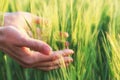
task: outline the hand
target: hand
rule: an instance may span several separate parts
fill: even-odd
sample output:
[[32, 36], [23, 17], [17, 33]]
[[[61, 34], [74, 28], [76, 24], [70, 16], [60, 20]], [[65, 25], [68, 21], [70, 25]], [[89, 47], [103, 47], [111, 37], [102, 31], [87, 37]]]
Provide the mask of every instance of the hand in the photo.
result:
[[26, 22], [27, 21], [31, 26], [32, 24], [33, 23], [40, 24], [38, 23], [43, 24], [43, 23], [46, 24], [49, 22], [45, 19], [32, 14], [25, 12], [15, 12], [13, 13], [5, 13], [4, 20], [4, 26], [12, 26], [17, 28], [21, 30], [21, 29], [24, 30], [28, 30], [29, 27], [28, 26]]
[[[27, 31], [31, 31], [27, 28], [29, 28], [26, 22], [27, 21], [31, 26], [33, 22], [34, 23], [37, 23], [35, 24], [43, 23], [47, 23], [47, 21], [42, 18], [39, 17], [35, 15], [25, 12], [15, 12], [13, 13], [5, 13], [4, 22], [4, 27], [14, 27], [13, 29], [19, 32], [19, 35], [16, 36], [18, 39], [20, 36], [24, 39], [31, 39], [33, 38], [30, 38], [28, 34], [27, 35]], [[42, 41], [33, 39], [33, 40], [39, 42], [39, 46], [41, 44], [42, 47], [39, 49], [42, 49], [37, 51], [43, 51], [44, 54], [50, 54], [51, 50], [51, 47], [44, 42]], [[37, 47], [35, 43], [35, 46], [33, 43], [34, 47], [33, 48], [37, 48], [38, 50], [38, 45]], [[11, 31], [12, 32], [9, 34], [14, 35], [16, 34]], [[44, 46], [42, 46], [42, 43], [46, 45]], [[10, 28], [8, 29], [11, 30]], [[13, 39], [15, 38], [10, 38]], [[15, 40], [14, 42], [16, 42]], [[37, 49], [33, 49], [35, 50]], [[17, 29], [14, 29], [15, 28]]]
[[[0, 28], [0, 49], [9, 55], [13, 58], [24, 67], [31, 68], [35, 68], [48, 71], [54, 69], [58, 68], [60, 64], [59, 63], [59, 59], [60, 61], [63, 57], [63, 59], [66, 65], [70, 64], [68, 63], [71, 62], [72, 62], [72, 58], [68, 57], [69, 55], [73, 53], [73, 51], [68, 49], [67, 50], [59, 51], [52, 51], [51, 47], [49, 45], [42, 41], [31, 38], [30, 38], [24, 30], [25, 27], [27, 26], [26, 23], [22, 22], [22, 19], [16, 18], [18, 17], [13, 17], [14, 15], [12, 17], [8, 16], [8, 21], [6, 16], [4, 24], [5, 27]], [[41, 19], [37, 18], [37, 23], [41, 21], [39, 20]], [[31, 20], [29, 22], [30, 23], [31, 21], [31, 23], [35, 21]], [[16, 22], [12, 23], [12, 21], [16, 20]], [[12, 14], [12, 13], [9, 13], [9, 15]], [[29, 17], [31, 16], [28, 17], [31, 19], [33, 19]], [[14, 14], [16, 15], [17, 14], [13, 13]], [[24, 15], [24, 13], [21, 14]], [[31, 15], [29, 13], [27, 14]], [[61, 57], [58, 56], [61, 55]], [[34, 20], [36, 21], [35, 18]], [[19, 25], [21, 26], [16, 26]], [[26, 16], [26, 13], [25, 14]], [[48, 55], [45, 55], [46, 54]]]
[[62, 57], [64, 61], [66, 66], [70, 64], [69, 63], [73, 61], [71, 57], [67, 57], [72, 54], [73, 54], [73, 51], [68, 49], [60, 51], [56, 51], [50, 52], [52, 53], [48, 55], [44, 55], [44, 52], [51, 51], [48, 49], [50, 49], [48, 45], [45, 43], [41, 41], [30, 38], [27, 36], [18, 31], [16, 28], [10, 26], [8, 27], [2, 27], [0, 30], [0, 45], [1, 43], [0, 48], [1, 50], [6, 53], [14, 59], [20, 64], [24, 67], [29, 68], [35, 68], [47, 71], [58, 68], [62, 64], [58, 64], [60, 63], [59, 60], [62, 60]]
[[[39, 53], [33, 54], [36, 56], [33, 58], [36, 58], [36, 62], [39, 62], [32, 65], [29, 66], [32, 67], [46, 71], [48, 71], [59, 68], [60, 67], [67, 67], [72, 61], [73, 63], [73, 59], [71, 57], [67, 57], [72, 54], [73, 54], [73, 51], [69, 49], [65, 49], [65, 50], [58, 51], [54, 51], [50, 56], [43, 55]], [[41, 59], [42, 60], [39, 59], [40, 57]]]

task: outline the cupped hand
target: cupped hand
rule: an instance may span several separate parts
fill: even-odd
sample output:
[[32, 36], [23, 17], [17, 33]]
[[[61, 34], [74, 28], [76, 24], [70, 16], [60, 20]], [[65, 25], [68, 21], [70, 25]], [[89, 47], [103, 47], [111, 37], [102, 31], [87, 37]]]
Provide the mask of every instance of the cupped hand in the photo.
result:
[[0, 49], [4, 52], [6, 53], [14, 59], [20, 64], [24, 67], [29, 68], [35, 68], [47, 71], [55, 69], [59, 67], [60, 67], [61, 63], [59, 62], [62, 61], [62, 59], [66, 66], [70, 64], [69, 63], [73, 61], [73, 60], [69, 55], [73, 54], [73, 51], [69, 49], [58, 51], [52, 51], [51, 47], [46, 43], [40, 40], [34, 39], [28, 36], [28, 35], [25, 30], [25, 29], [27, 26], [26, 22], [23, 20], [26, 19], [31, 25], [33, 22], [38, 23], [43, 22], [42, 18], [40, 18], [32, 14], [23, 12], [18, 12], [16, 13], [7, 13], [5, 16], [4, 27], [1, 27], [0, 30]]

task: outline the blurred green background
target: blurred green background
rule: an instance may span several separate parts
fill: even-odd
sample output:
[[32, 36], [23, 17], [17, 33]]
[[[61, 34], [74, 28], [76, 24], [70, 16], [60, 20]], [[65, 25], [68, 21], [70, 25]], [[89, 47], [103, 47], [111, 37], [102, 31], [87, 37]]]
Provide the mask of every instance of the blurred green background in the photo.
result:
[[[50, 25], [33, 25], [32, 28], [33, 38], [39, 39], [44, 41], [48, 43], [53, 49], [54, 50], [58, 50], [66, 48], [65, 46], [65, 42], [69, 42], [69, 48], [74, 50], [75, 54], [70, 57], [73, 57], [74, 61], [68, 68], [63, 68], [47, 72], [41, 71], [42, 70], [29, 69], [25, 69], [23, 68], [12, 59], [8, 56], [1, 52], [0, 53], [0, 80], [120, 80], [120, 9], [120, 0], [22, 0], [24, 1], [18, 0], [0, 0], [0, 7], [1, 7], [0, 11], [5, 12], [13, 12], [22, 11], [29, 12], [36, 15], [46, 18], [50, 21]], [[59, 36], [59, 32], [68, 32], [70, 37], [66, 38], [62, 38]], [[40, 35], [36, 30], [39, 28], [41, 31]]]

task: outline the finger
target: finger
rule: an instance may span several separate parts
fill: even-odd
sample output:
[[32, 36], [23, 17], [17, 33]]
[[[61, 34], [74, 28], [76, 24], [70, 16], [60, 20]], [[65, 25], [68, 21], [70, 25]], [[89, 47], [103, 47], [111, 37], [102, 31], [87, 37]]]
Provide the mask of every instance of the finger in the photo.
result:
[[68, 56], [74, 53], [74, 51], [70, 49], [63, 49], [65, 50], [56, 51], [52, 52], [55, 54], [59, 54], [63, 56]]
[[63, 57], [58, 54], [55, 54], [45, 55], [39, 52], [33, 51], [32, 57], [33, 57], [35, 63], [33, 64], [37, 64], [42, 62], [42, 63], [46, 62], [55, 61], [57, 59], [61, 59], [59, 58]]
[[34, 59], [35, 64], [34, 62], [35, 65], [39, 63], [44, 62], [44, 63], [47, 62], [51, 62], [52, 60], [52, 62], [58, 59], [59, 59], [64, 56], [65, 57], [71, 54], [73, 54], [73, 51], [68, 49], [61, 51], [57, 51], [54, 53], [53, 51], [53, 54], [47, 55], [45, 55], [39, 52], [34, 51], [32, 56]]
[[[67, 49], [59, 51], [54, 51], [53, 53], [48, 56], [40, 54], [39, 52], [35, 52], [34, 56], [36, 60], [36, 62], [40, 63], [38, 62], [44, 62], [49, 61], [47, 62], [52, 61], [54, 61], [61, 58], [61, 57], [65, 57], [70, 55], [74, 53], [73, 50]], [[40, 59], [41, 57], [41, 61]]]
[[51, 61], [53, 60], [53, 56], [51, 55], [45, 55], [39, 52], [34, 51], [32, 56], [34, 60], [35, 63], [34, 64], [42, 62]]
[[54, 61], [41, 62], [33, 65], [35, 67], [50, 67], [54, 66], [59, 65], [59, 66], [64, 65], [64, 64], [73, 62], [73, 59], [70, 57], [64, 57], [64, 59], [60, 58], [62, 59], [58, 59]]
[[27, 47], [35, 51], [41, 52], [42, 53], [46, 55], [47, 55], [51, 54], [52, 50], [52, 48], [46, 43], [42, 41], [30, 38], [25, 39], [21, 44], [18, 45], [22, 47]]
[[44, 55], [38, 52], [34, 52], [30, 50], [28, 49], [30, 48], [23, 47], [21, 48], [13, 46], [9, 48], [11, 50], [7, 50], [12, 52], [8, 52], [10, 56], [14, 58], [15, 60], [16, 58], [16, 61], [22, 65], [22, 66], [27, 68], [32, 67], [33, 67], [33, 64], [43, 61], [50, 60], [52, 60], [52, 57], [50, 56]]
[[[61, 67], [62, 68], [61, 66], [57, 65], [53, 66], [47, 67], [36, 67], [36, 69], [39, 69], [45, 71], [49, 71], [57, 69]], [[70, 63], [65, 63], [65, 67], [68, 67]]]

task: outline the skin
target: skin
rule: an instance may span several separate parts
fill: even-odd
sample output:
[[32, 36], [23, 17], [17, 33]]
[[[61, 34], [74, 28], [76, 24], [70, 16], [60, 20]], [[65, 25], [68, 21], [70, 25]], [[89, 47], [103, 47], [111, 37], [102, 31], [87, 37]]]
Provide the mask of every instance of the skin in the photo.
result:
[[46, 71], [48, 71], [59, 68], [59, 67], [64, 64], [60, 62], [65, 62], [63, 63], [67, 66], [74, 60], [68, 56], [74, 53], [73, 50], [69, 49], [62, 50], [58, 51], [52, 51], [52, 48], [46, 43], [40, 40], [34, 39], [29, 36], [26, 31], [28, 30], [28, 27], [26, 23], [25, 19], [30, 23], [28, 24], [32, 25], [32, 23], [37, 23], [35, 24], [44, 23], [42, 22], [47, 23], [44, 19], [29, 13], [23, 12], [18, 12], [14, 13], [6, 13], [4, 19], [4, 26], [2, 27], [0, 27], [0, 50], [1, 50], [17, 61], [20, 65], [26, 68], [34, 68]]

